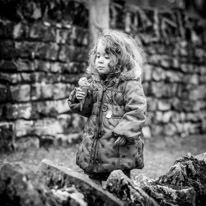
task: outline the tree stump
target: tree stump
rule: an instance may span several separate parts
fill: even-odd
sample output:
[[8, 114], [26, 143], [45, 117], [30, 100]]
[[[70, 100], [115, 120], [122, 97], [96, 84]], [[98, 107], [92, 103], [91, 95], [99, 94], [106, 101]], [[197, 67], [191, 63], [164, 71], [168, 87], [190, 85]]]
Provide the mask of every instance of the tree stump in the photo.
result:
[[205, 205], [206, 201], [206, 166], [205, 155], [200, 155], [196, 157], [189, 155], [175, 161], [174, 165], [171, 168], [168, 173], [162, 176], [155, 180], [151, 180], [141, 175], [137, 176], [134, 181], [129, 180], [120, 170], [113, 171], [107, 180], [106, 185], [106, 189], [118, 197], [127, 205], [157, 205], [182, 206], [201, 206]]

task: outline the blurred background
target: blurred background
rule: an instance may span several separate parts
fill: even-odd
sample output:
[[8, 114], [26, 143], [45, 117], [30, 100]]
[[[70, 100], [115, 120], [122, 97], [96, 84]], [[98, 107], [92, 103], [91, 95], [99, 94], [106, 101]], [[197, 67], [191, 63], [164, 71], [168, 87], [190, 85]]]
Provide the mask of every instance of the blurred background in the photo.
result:
[[156, 177], [166, 171], [176, 158], [188, 153], [199, 154], [206, 151], [206, 91], [205, 87], [206, 73], [206, 0], [200, 0], [103, 0], [6, 0], [0, 0], [0, 149], [1, 153], [0, 164], [6, 161], [23, 161], [33, 171], [43, 158], [49, 158], [57, 163], [61, 163], [78, 170], [75, 164], [75, 153], [82, 136], [82, 132], [86, 119], [70, 112], [67, 103], [67, 98], [76, 85], [78, 80], [84, 72], [88, 63], [88, 53], [93, 43], [101, 31], [112, 29], [120, 30], [132, 35], [144, 49], [146, 56], [146, 63], [143, 69], [143, 76], [142, 81], [148, 104], [147, 122], [143, 132], [145, 136], [145, 157], [146, 165], [144, 171], [148, 176]]

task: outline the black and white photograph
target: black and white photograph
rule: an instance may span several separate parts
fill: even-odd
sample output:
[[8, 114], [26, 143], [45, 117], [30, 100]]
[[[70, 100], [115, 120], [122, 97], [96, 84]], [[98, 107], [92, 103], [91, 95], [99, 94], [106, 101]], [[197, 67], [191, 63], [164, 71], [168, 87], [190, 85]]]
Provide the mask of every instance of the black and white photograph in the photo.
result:
[[0, 206], [206, 206], [206, 0], [0, 0]]

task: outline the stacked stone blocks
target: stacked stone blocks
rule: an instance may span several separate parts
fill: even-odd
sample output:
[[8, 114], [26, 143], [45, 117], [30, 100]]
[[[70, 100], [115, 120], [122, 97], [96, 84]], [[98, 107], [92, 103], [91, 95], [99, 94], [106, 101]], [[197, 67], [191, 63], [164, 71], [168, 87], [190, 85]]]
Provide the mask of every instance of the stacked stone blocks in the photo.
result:
[[[81, 135], [80, 131], [86, 119], [70, 113], [67, 103], [67, 98], [76, 85], [78, 79], [84, 71], [86, 67], [88, 55], [88, 29], [83, 25], [74, 25], [75, 15], [76, 10], [86, 7], [79, 3], [69, 3], [62, 8], [66, 14], [66, 9], [70, 6], [73, 11], [67, 21], [63, 19], [61, 22], [48, 16], [53, 11], [48, 11], [43, 14], [43, 10], [41, 10], [41, 16], [36, 17], [31, 20], [25, 14], [26, 9], [30, 3], [26, 1], [24, 10], [22, 7], [17, 12], [23, 12], [20, 20], [14, 15], [15, 19], [1, 17], [0, 26], [0, 80], [0, 109], [1, 119], [0, 123], [1, 139], [2, 145], [5, 145], [6, 139], [12, 140], [10, 148], [21, 148], [22, 142], [28, 141], [28, 146], [33, 146], [38, 147], [45, 142], [63, 144], [72, 143], [78, 140]], [[38, 4], [36, 1], [32, 1], [34, 5], [33, 14], [39, 11]], [[55, 9], [58, 9], [58, 1], [53, 1]], [[51, 2], [47, 2], [47, 8], [49, 8]], [[22, 2], [18, 1], [20, 6]]]
[[[0, 2], [0, 109], [1, 118], [0, 123], [0, 144], [15, 148], [21, 147], [22, 143], [28, 141], [28, 145], [38, 147], [46, 142], [56, 143], [66, 145], [79, 140], [86, 119], [76, 114], [70, 113], [67, 104], [67, 98], [76, 85], [79, 78], [84, 72], [87, 65], [89, 48], [88, 19], [88, 8], [84, 1], [61, 1], [54, 0], [41, 2], [37, 1], [25, 1], [23, 6], [21, 0], [9, 6], [10, 10], [15, 6], [13, 14], [2, 12], [8, 6], [10, 1]], [[146, 138], [154, 138], [158, 136], [170, 139], [182, 137], [198, 133], [206, 133], [206, 94], [205, 90], [206, 70], [206, 51], [205, 47], [206, 43], [205, 26], [182, 10], [163, 11], [152, 9], [144, 9], [137, 7], [128, 7], [121, 9], [111, 4], [110, 12], [111, 18], [110, 25], [112, 29], [123, 30], [131, 35], [143, 46], [146, 56], [146, 63], [143, 69], [143, 76], [142, 81], [148, 104], [147, 122], [144, 132]]]

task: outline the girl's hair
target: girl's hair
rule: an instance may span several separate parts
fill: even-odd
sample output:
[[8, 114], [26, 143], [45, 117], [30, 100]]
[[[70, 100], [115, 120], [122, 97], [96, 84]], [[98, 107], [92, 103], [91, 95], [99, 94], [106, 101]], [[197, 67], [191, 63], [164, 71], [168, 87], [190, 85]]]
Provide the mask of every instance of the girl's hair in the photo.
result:
[[102, 43], [105, 47], [105, 52], [109, 55], [111, 60], [109, 65], [112, 70], [113, 73], [118, 73], [131, 70], [134, 69], [136, 76], [139, 77], [141, 76], [141, 69], [144, 63], [144, 53], [142, 49], [133, 38], [125, 33], [118, 31], [111, 31], [107, 33], [100, 36], [94, 46], [91, 50], [89, 56], [89, 67], [87, 71], [90, 73], [96, 72], [95, 69], [95, 63], [97, 48], [98, 42], [102, 41]]

